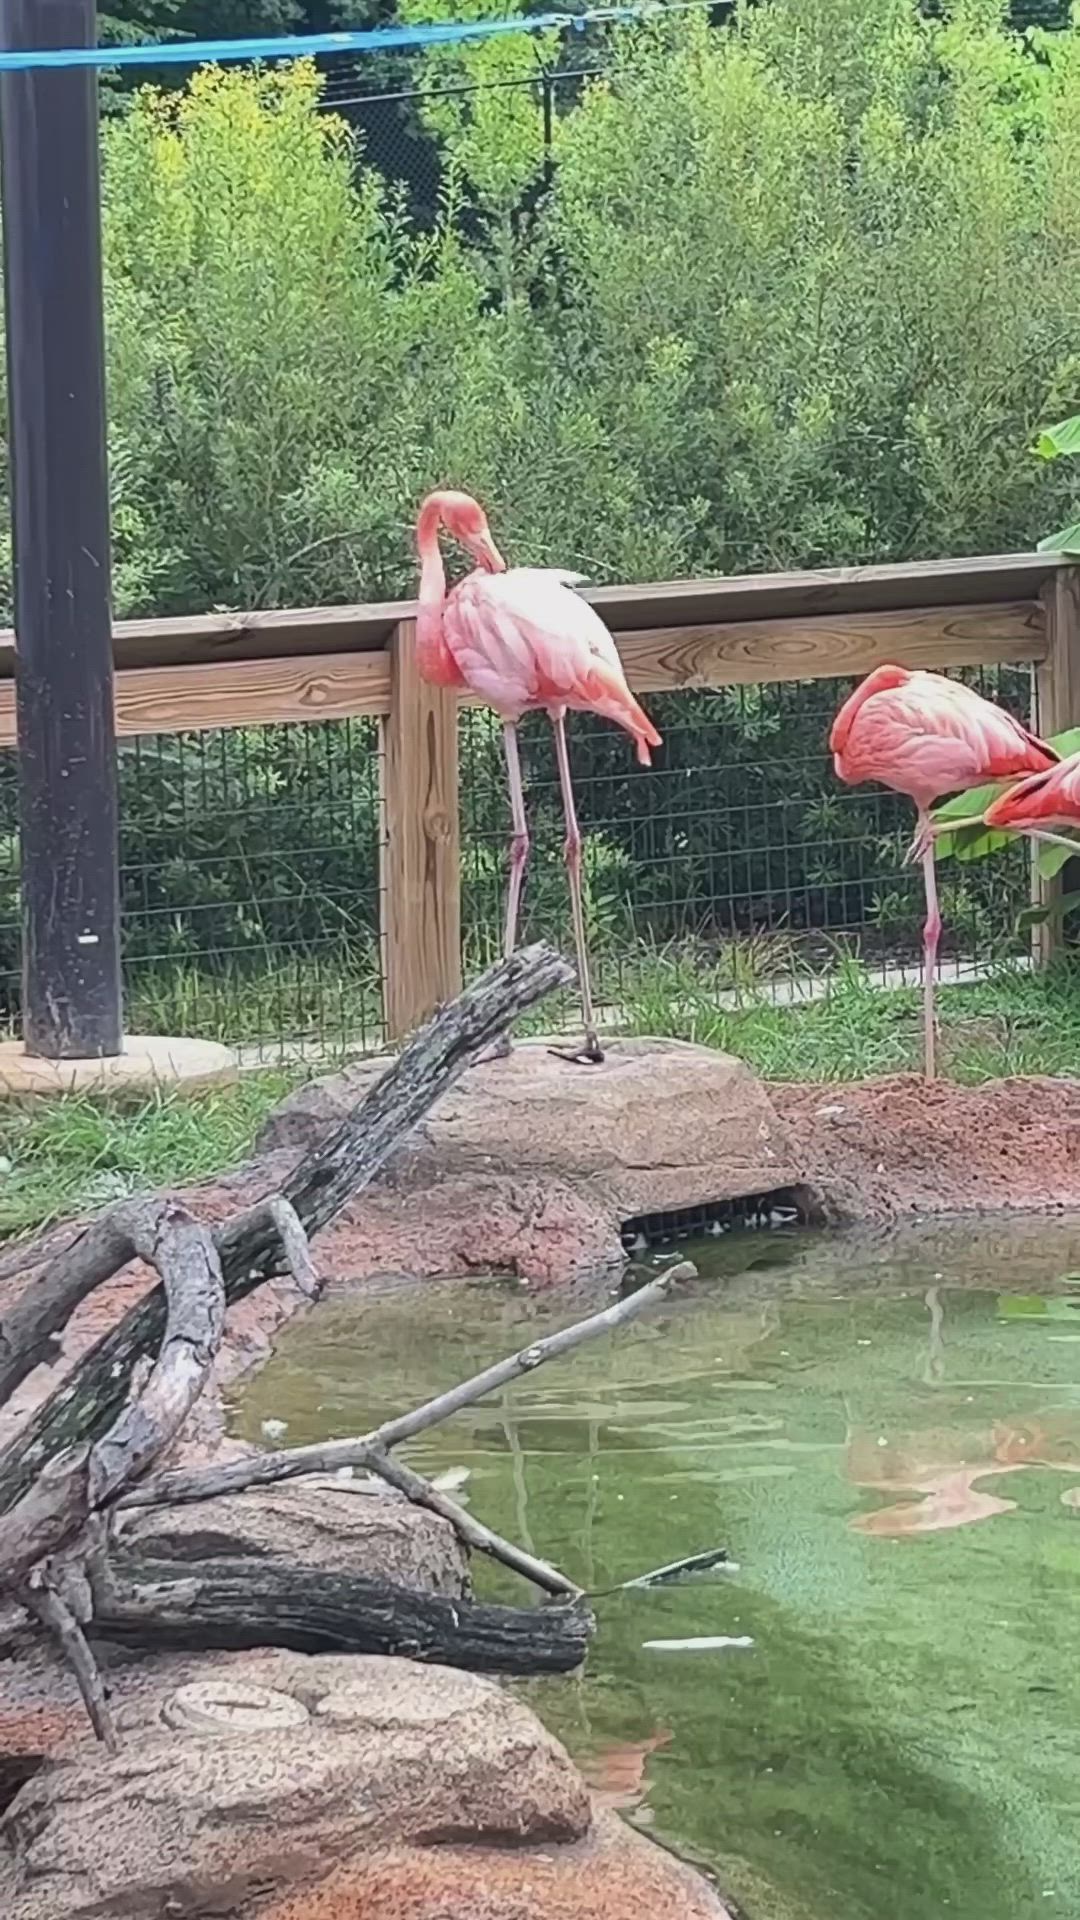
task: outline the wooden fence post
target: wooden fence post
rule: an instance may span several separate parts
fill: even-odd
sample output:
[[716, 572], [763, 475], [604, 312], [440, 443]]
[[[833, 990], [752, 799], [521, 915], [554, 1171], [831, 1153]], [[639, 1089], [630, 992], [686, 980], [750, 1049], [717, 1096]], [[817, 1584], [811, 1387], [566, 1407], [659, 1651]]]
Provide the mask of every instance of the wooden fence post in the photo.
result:
[[398, 624], [390, 641], [391, 710], [381, 724], [382, 877], [381, 894], [385, 1020], [388, 1039], [400, 1039], [461, 990], [460, 901], [460, 831], [458, 757], [458, 701], [453, 691], [427, 685], [417, 672], [413, 621]]
[[[1036, 724], [1043, 738], [1080, 724], [1080, 569], [1064, 566], [1048, 580], [1041, 593], [1046, 629], [1047, 656], [1036, 668]], [[1059, 915], [1034, 927], [1033, 946], [1036, 964], [1045, 965], [1062, 946], [1062, 923]], [[1061, 872], [1049, 879], [1038, 874], [1033, 846], [1032, 883], [1033, 904], [1052, 908], [1064, 892]]]

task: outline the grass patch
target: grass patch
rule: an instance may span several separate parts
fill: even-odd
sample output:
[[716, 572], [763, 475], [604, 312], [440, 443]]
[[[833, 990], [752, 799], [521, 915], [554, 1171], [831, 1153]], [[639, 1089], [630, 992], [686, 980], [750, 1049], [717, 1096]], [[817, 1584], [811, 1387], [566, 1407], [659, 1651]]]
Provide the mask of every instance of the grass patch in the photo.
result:
[[[920, 988], [881, 991], [855, 962], [844, 959], [820, 999], [793, 1006], [772, 1005], [763, 989], [749, 989], [736, 1007], [716, 1005], [715, 984], [680, 960], [659, 960], [625, 995], [625, 1030], [688, 1039], [737, 1054], [766, 1079], [831, 1082], [917, 1070], [922, 1066], [922, 997]], [[990, 979], [971, 985], [944, 985], [938, 996], [941, 1067], [949, 1077], [965, 1083], [1018, 1074], [1080, 1073], [1080, 964], [1063, 962], [1040, 974], [1002, 965]]]
[[285, 1070], [247, 1075], [239, 1083], [194, 1093], [165, 1090], [138, 1102], [75, 1096], [17, 1106], [0, 1104], [0, 1236], [17, 1234], [145, 1189], [190, 1183], [210, 1176], [242, 1161], [268, 1112], [303, 1075]]
[[348, 949], [280, 956], [269, 954], [256, 966], [226, 966], [211, 972], [189, 964], [137, 963], [130, 968], [125, 991], [126, 1021], [131, 1032], [180, 1034], [220, 1041], [231, 1046], [278, 1041], [314, 1041], [323, 1047], [350, 1044], [378, 1045], [382, 1030], [381, 990], [377, 949], [359, 943]]

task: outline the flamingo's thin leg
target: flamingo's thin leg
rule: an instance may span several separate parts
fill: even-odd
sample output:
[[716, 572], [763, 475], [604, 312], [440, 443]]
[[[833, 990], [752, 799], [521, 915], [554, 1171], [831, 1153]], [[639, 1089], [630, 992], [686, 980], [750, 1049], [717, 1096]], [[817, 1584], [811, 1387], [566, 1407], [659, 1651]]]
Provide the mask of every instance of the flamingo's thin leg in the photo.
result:
[[530, 843], [521, 776], [517, 730], [515, 723], [505, 722], [504, 727], [504, 745], [514, 833], [511, 842], [504, 942], [505, 957], [509, 959], [515, 950], [518, 920], [524, 876], [530, 848]]
[[565, 730], [565, 718], [561, 715], [553, 718], [557, 762], [566, 823], [565, 858], [570, 892], [585, 1039], [584, 1048], [571, 1058], [591, 1064], [601, 1064], [604, 1057], [596, 1034], [585, 931], [581, 878], [581, 835], [576, 812]]
[[[937, 892], [933, 836], [931, 832], [926, 839], [922, 860], [925, 886], [927, 913], [924, 925], [924, 1072], [927, 1082], [933, 1081], [936, 1075], [935, 984], [938, 945], [941, 929]], [[928, 813], [920, 809], [919, 834], [924, 834], [930, 825]]]

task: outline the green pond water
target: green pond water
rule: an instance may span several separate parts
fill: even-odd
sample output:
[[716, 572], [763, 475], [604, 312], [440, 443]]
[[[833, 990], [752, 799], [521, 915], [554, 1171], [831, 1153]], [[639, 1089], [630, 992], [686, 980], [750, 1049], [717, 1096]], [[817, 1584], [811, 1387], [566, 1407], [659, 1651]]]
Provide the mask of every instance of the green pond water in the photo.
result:
[[[725, 1545], [738, 1569], [664, 1588], [627, 1590], [596, 1601], [599, 1629], [584, 1676], [529, 1684], [527, 1698], [627, 1817], [709, 1871], [750, 1920], [1016, 1920], [1080, 1915], [1080, 1223], [1064, 1220], [990, 1229], [964, 1224], [866, 1240], [736, 1233], [690, 1248], [702, 1274], [683, 1296], [633, 1326], [554, 1363], [403, 1450], [422, 1471], [468, 1468], [467, 1499], [483, 1517], [598, 1590], [700, 1549]], [[266, 1417], [288, 1421], [287, 1444], [359, 1432], [602, 1302], [600, 1291], [540, 1295], [490, 1280], [323, 1305], [292, 1329], [236, 1407], [235, 1428], [257, 1439]], [[753, 1646], [664, 1651], [648, 1641], [749, 1636]], [[529, 1593], [478, 1567], [481, 1590], [521, 1600]]]

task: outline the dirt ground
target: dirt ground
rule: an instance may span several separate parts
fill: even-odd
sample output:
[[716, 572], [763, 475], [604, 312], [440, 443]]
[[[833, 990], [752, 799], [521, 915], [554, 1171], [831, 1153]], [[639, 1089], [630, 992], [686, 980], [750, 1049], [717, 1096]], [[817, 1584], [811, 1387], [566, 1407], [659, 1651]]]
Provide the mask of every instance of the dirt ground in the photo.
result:
[[779, 1115], [792, 1131], [795, 1155], [808, 1182], [820, 1186], [838, 1213], [855, 1221], [885, 1221], [913, 1215], [1080, 1207], [1080, 1078], [1014, 1078], [965, 1088], [942, 1080], [928, 1086], [918, 1075], [904, 1075], [866, 1082], [826, 1085], [772, 1085], [768, 1090]]

